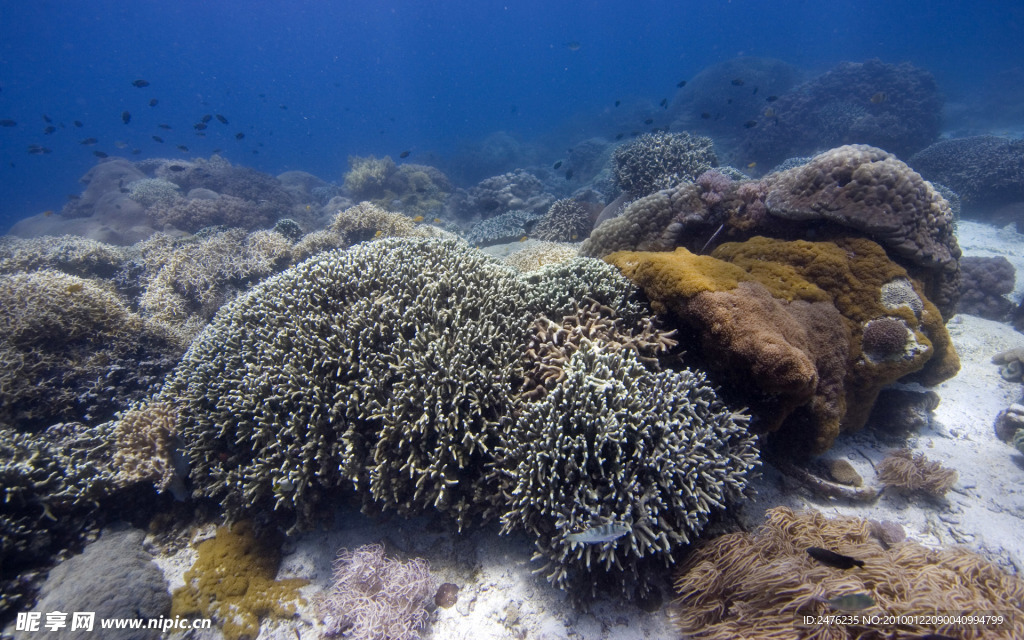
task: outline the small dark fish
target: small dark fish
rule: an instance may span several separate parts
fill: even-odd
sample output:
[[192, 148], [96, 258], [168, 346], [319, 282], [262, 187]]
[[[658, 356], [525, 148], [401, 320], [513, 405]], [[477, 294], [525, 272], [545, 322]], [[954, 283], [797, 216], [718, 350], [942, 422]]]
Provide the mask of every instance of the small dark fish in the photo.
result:
[[37, 145], [30, 145], [28, 148], [28, 153], [34, 155], [39, 155], [48, 154], [52, 152], [52, 150], [48, 148]]
[[2, 119], [4, 120], [0, 120], [0, 126], [7, 127], [13, 127], [17, 125], [17, 122], [11, 119]]
[[752, 95], [756, 95], [758, 92], [759, 87], [755, 87], [753, 90]]
[[150, 84], [149, 82], [143, 79], [138, 79], [134, 81], [133, 80], [132, 85], [137, 88], [144, 88], [149, 86]]
[[621, 101], [620, 100], [616, 100], [614, 103], [615, 108], [616, 107], [619, 107], [621, 103]]
[[644, 122], [645, 125], [652, 125], [654, 120], [651, 118], [647, 118], [649, 119], [645, 119]]
[[67, 194], [66, 196], [67, 200], [72, 201], [77, 201], [81, 199], [81, 196], [76, 194]]
[[677, 83], [677, 88], [681, 88], [685, 86], [687, 83], [687, 81], [686, 80], [682, 80]]
[[573, 176], [573, 169], [568, 169], [565, 174], [565, 178], [568, 182]]
[[632, 137], [636, 137], [640, 135], [641, 132], [637, 131], [631, 131], [629, 135]]
[[564, 44], [571, 51], [576, 51], [581, 48], [581, 44], [577, 41], [572, 41]]
[[44, 114], [41, 115], [43, 116], [41, 116], [45, 123], [50, 124], [52, 124], [52, 120], [48, 115]]
[[57, 128], [52, 125], [48, 125], [44, 130], [44, 134], [49, 135], [55, 132]]
[[258, 96], [259, 98], [264, 99], [266, 98], [266, 94], [265, 93], [262, 93], [258, 94]]
[[130, 112], [126, 111], [122, 111], [121, 118], [124, 124], [128, 124], [131, 120], [131, 116]]
[[399, 154], [399, 158], [402, 159], [409, 157], [411, 153], [411, 151], [407, 150], [405, 151], [404, 151]]
[[711, 118], [711, 114], [708, 112], [702, 112], [699, 116], [703, 119], [709, 119]]
[[134, 155], [140, 155], [141, 153], [141, 149], [135, 148], [130, 152]]
[[756, 127], [758, 123], [757, 122], [756, 120], [749, 120], [745, 122], [743, 126], [748, 129]]
[[205, 138], [206, 136], [207, 135], [203, 132], [199, 131], [194, 134], [198, 137]]
[[206, 115], [203, 115], [200, 121], [205, 124], [211, 121], [213, 116], [209, 114], [204, 114]]
[[162, 123], [157, 125], [159, 128], [165, 130], [170, 130], [173, 128], [168, 124]]
[[228, 119], [224, 116], [220, 114], [215, 114], [215, 118], [221, 123], [225, 125], [229, 123]]
[[90, 137], [80, 141], [80, 144], [85, 145], [90, 145], [95, 144], [98, 142], [97, 138], [91, 137]]
[[777, 100], [778, 100], [778, 96], [774, 95], [771, 95], [766, 98], [766, 102], [773, 102]]
[[727, 104], [732, 104], [733, 101], [730, 97], [727, 101]]
[[562, 165], [563, 164], [561, 160], [554, 162], [553, 169], [555, 170], [559, 169]]
[[283, 110], [287, 110], [288, 109], [287, 105], [283, 104], [279, 104], [279, 109]]
[[818, 547], [809, 547], [805, 550], [811, 557], [826, 565], [841, 569], [849, 569], [855, 567], [864, 567], [864, 562], [854, 558], [836, 553], [832, 551]]
[[661, 106], [667, 109], [668, 103], [668, 102], [667, 98], [664, 98], [660, 101], [659, 106]]
[[93, 151], [93, 155], [99, 158], [103, 159], [108, 157], [108, 154], [102, 151], [95, 150], [97, 151]]
[[159, 100], [155, 98], [149, 100], [149, 103], [148, 103], [150, 107], [154, 107], [158, 105], [159, 104]]
[[200, 131], [204, 130], [208, 128], [208, 125], [202, 122], [200, 122], [193, 125], [193, 126], [195, 130]]
[[732, 86], [743, 86], [745, 83], [743, 79], [741, 78], [736, 78], [731, 81]]
[[74, 120], [76, 121], [73, 121], [73, 125], [77, 128], [80, 128], [84, 126], [82, 122], [78, 120]]
[[875, 600], [869, 595], [862, 593], [855, 593], [831, 598], [826, 601], [833, 609], [845, 611], [857, 611], [869, 608], [875, 605]]
[[245, 138], [245, 134], [243, 132], [239, 132], [235, 134], [235, 137], [237, 140], [241, 140]]
[[185, 170], [185, 167], [184, 167], [180, 165], [169, 165], [168, 169], [174, 172], [180, 172]]
[[615, 137], [615, 140], [621, 140], [624, 136], [626, 134], [622, 133], [618, 133]]
[[183, 145], [177, 145], [176, 148], [180, 151], [184, 152], [188, 152], [189, 150], [187, 146]]
[[870, 101], [873, 104], [881, 104], [887, 100], [887, 93], [879, 91], [871, 96]]
[[152, 138], [155, 141], [159, 143], [163, 143], [164, 141], [164, 139], [159, 136], [154, 135]]

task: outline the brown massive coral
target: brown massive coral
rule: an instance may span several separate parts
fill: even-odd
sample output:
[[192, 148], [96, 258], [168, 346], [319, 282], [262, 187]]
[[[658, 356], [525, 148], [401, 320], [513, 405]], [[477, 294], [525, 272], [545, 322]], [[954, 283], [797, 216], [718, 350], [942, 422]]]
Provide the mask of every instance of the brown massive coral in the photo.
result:
[[805, 165], [767, 176], [761, 181], [738, 181], [722, 185], [720, 192], [708, 193], [714, 186], [682, 184], [640, 199], [629, 205], [622, 215], [597, 227], [581, 248], [581, 255], [600, 257], [617, 250], [671, 250], [679, 245], [699, 254], [723, 242], [741, 241], [757, 235], [786, 239], [827, 239], [839, 236], [866, 236], [881, 245], [894, 260], [922, 285], [925, 296], [937, 306], [944, 318], [952, 317], [959, 297], [959, 258], [961, 253], [953, 232], [953, 216], [948, 204], [932, 186], [901, 161], [882, 150], [861, 145], [849, 145], [821, 153]]
[[[882, 385], [912, 375], [930, 385], [954, 375], [959, 365], [937, 309], [919, 294], [903, 269], [888, 259], [881, 246], [861, 238], [836, 239], [832, 242], [783, 241], [757, 237], [745, 242], [723, 244], [710, 256], [698, 256], [680, 247], [674, 252], [616, 252], [605, 258], [646, 291], [657, 311], [671, 314], [684, 333], [694, 336], [700, 355], [739, 389], [743, 389], [759, 431], [778, 431], [791, 450], [818, 452], [828, 449], [840, 431], [862, 427]], [[885, 351], [872, 341], [874, 323], [899, 326], [901, 332], [892, 332]]]

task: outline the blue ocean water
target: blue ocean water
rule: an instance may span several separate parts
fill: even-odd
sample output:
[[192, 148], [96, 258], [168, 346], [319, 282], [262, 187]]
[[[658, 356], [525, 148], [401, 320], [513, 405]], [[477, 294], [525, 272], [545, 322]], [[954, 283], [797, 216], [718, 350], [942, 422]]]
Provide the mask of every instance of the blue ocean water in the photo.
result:
[[[518, 141], [557, 144], [607, 132], [613, 102], [652, 104], [673, 97], [677, 84], [715, 63], [742, 56], [777, 57], [813, 75], [844, 61], [910, 62], [933, 73], [949, 105], [970, 105], [982, 97], [1020, 99], [1024, 64], [1024, 5], [1018, 2], [987, 2], [862, 0], [827, 2], [742, 0], [591, 2], [396, 1], [358, 2], [239, 0], [157, 2], [0, 0], [0, 118], [17, 124], [0, 128], [0, 231], [21, 218], [62, 207], [68, 195], [80, 192], [79, 178], [98, 161], [96, 153], [132, 158], [208, 156], [218, 150], [230, 161], [273, 174], [297, 168], [339, 182], [350, 155], [410, 153], [410, 160], [445, 168], [456, 178], [479, 179], [459, 161], [491, 133], [505, 132]], [[228, 122], [210, 119], [204, 132], [193, 128], [204, 116], [217, 114]]]

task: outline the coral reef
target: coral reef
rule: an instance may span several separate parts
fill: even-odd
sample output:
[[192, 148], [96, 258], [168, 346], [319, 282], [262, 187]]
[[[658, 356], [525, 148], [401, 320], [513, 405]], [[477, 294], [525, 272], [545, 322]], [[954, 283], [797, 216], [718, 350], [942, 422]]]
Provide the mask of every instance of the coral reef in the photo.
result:
[[[883, 544], [872, 537], [875, 529], [868, 520], [845, 517], [829, 519], [817, 512], [796, 513], [782, 506], [768, 510], [765, 524], [753, 533], [741, 532], [719, 536], [691, 553], [679, 569], [675, 585], [678, 596], [671, 604], [670, 614], [679, 632], [693, 638], [710, 640], [754, 637], [765, 640], [822, 638], [826, 628], [829, 638], [902, 637], [925, 637], [933, 632], [967, 640], [1007, 640], [1024, 636], [1024, 579], [1006, 573], [977, 554], [959, 547], [934, 549], [908, 541]], [[838, 595], [865, 593], [875, 602], [864, 614], [910, 615], [898, 625], [853, 616], [843, 625], [824, 625], [803, 622], [803, 615], [817, 616], [840, 613], [829, 607], [828, 600]], [[1004, 625], [927, 624], [926, 619], [936, 612], [969, 615], [984, 611], [1004, 613]], [[812, 559], [804, 550], [814, 545], [862, 560], [865, 566], [845, 572]]]
[[612, 157], [612, 169], [618, 187], [637, 199], [660, 190], [676, 186], [681, 182], [692, 182], [701, 174], [719, 164], [713, 149], [713, 141], [709, 138], [682, 133], [657, 132], [644, 134], [632, 141], [617, 148]]
[[140, 397], [170, 369], [183, 349], [167, 329], [132, 312], [119, 297], [97, 282], [46, 269], [30, 273], [0, 275], [0, 323], [6, 329], [0, 337], [0, 425], [14, 425], [23, 430], [35, 429], [61, 421], [99, 422]]
[[165, 397], [175, 399], [197, 494], [219, 498], [230, 514], [267, 502], [295, 511], [307, 523], [322, 491], [336, 489], [347, 472], [366, 498], [407, 513], [433, 505], [464, 521], [481, 486], [472, 471], [481, 465], [493, 443], [496, 422], [507, 410], [520, 376], [519, 349], [525, 343], [530, 321], [525, 309], [524, 286], [511, 271], [456, 241], [392, 239], [358, 245], [345, 252], [327, 252], [262, 283], [223, 309], [191, 349], [164, 388]]
[[117, 205], [134, 202], [129, 195], [121, 192], [121, 187], [147, 177], [134, 165], [124, 158], [111, 158], [92, 167], [80, 180], [86, 187], [81, 197], [69, 200], [60, 213], [62, 217], [71, 218], [102, 216]]
[[40, 434], [31, 434], [0, 428], [0, 483], [4, 505], [0, 512], [0, 564], [5, 569], [0, 578], [0, 618], [27, 596], [17, 577], [20, 572], [48, 560], [50, 556], [76, 542], [91, 522], [96, 519], [100, 500], [113, 493], [116, 484], [111, 465], [110, 431], [104, 424], [90, 429], [80, 424], [57, 424]]
[[1020, 160], [1024, 154], [1024, 140], [992, 136], [976, 136], [938, 141], [916, 153], [909, 160], [910, 165], [929, 181], [941, 183], [955, 192], [960, 198], [966, 212], [984, 217], [992, 210], [1000, 206], [1024, 200], [1024, 163]]
[[112, 459], [116, 483], [125, 486], [141, 482], [152, 482], [161, 492], [174, 486], [180, 498], [184, 498], [182, 483], [174, 464], [174, 436], [176, 428], [177, 413], [172, 403], [165, 401], [151, 401], [137, 404], [122, 414], [111, 429], [114, 451]]
[[1013, 292], [1015, 284], [1015, 267], [1003, 256], [989, 257], [965, 256], [960, 259], [961, 271], [961, 294], [957, 311], [1001, 322], [1007, 321], [1014, 308], [1014, 303], [1006, 297]]
[[184, 575], [185, 585], [173, 592], [171, 616], [211, 618], [221, 627], [224, 637], [230, 640], [258, 637], [261, 619], [270, 616], [287, 619], [292, 617], [297, 613], [298, 589], [309, 582], [301, 579], [275, 580], [280, 560], [279, 546], [274, 540], [258, 536], [249, 521], [240, 521], [231, 526], [218, 527], [215, 538], [205, 540], [198, 545], [196, 562]]
[[695, 184], [683, 183], [636, 200], [625, 206], [621, 214], [600, 224], [581, 245], [580, 254], [592, 257], [601, 257], [616, 251], [668, 251], [684, 243], [682, 236], [692, 237], [698, 235], [697, 228], [710, 228], [705, 237], [711, 236], [717, 223], [711, 221], [707, 205], [702, 198], [703, 190]]
[[833, 146], [849, 144], [866, 144], [878, 147], [905, 158], [935, 141], [940, 133], [943, 99], [931, 74], [908, 63], [893, 65], [875, 59], [861, 63], [844, 62], [822, 75], [795, 88], [761, 111], [755, 118], [756, 126], [750, 128], [740, 151], [745, 162], [754, 161], [764, 166], [772, 166], [792, 156], [806, 155]]
[[533, 235], [541, 240], [560, 242], [575, 242], [586, 238], [590, 232], [592, 223], [589, 211], [577, 201], [572, 199], [562, 199], [553, 203], [546, 214], [533, 226]]
[[994, 424], [994, 428], [996, 437], [1005, 442], [1010, 443], [1014, 441], [1016, 434], [1024, 428], [1024, 405], [1017, 403], [1013, 403], [1008, 408], [1001, 411], [997, 414]]
[[957, 482], [958, 476], [956, 470], [944, 468], [939, 462], [930, 461], [921, 453], [915, 454], [905, 448], [889, 454], [877, 465], [876, 470], [880, 482], [886, 486], [910, 492], [922, 491], [937, 496], [943, 496]]
[[145, 207], [150, 207], [155, 205], [170, 206], [181, 197], [180, 188], [175, 184], [161, 178], [144, 178], [128, 184], [128, 197]]
[[387, 210], [400, 211], [411, 217], [432, 215], [441, 210], [453, 188], [447, 177], [440, 170], [426, 165], [408, 164], [397, 166], [389, 156], [379, 159], [373, 156], [363, 158], [350, 156], [349, 161], [351, 168], [344, 178], [345, 189], [356, 201], [368, 201]]
[[909, 387], [888, 387], [881, 390], [868, 419], [868, 424], [880, 440], [896, 444], [904, 442], [908, 435], [929, 426], [932, 412], [938, 407], [940, 400], [938, 394], [931, 390], [924, 391]]
[[350, 552], [343, 548], [335, 561], [332, 586], [317, 604], [318, 613], [324, 623], [326, 637], [342, 636], [356, 640], [415, 640], [428, 621], [429, 614], [426, 608], [437, 586], [426, 561], [419, 559], [403, 562], [386, 557], [382, 545], [365, 545]]
[[661, 331], [652, 319], [645, 317], [633, 327], [627, 326], [614, 310], [593, 300], [587, 300], [572, 313], [562, 317], [561, 323], [556, 323], [546, 317], [535, 319], [532, 336], [525, 352], [526, 369], [522, 397], [528, 400], [538, 400], [566, 378], [565, 367], [572, 355], [585, 343], [599, 346], [604, 350], [614, 351], [629, 349], [635, 352], [640, 362], [654, 370], [660, 370], [658, 356], [671, 351], [678, 343], [672, 337], [674, 331]]
[[953, 218], [947, 202], [934, 189], [909, 167], [889, 153], [862, 145], [853, 145], [834, 149], [816, 156], [809, 163], [783, 173], [770, 175], [765, 180], [767, 187], [766, 206], [772, 217], [806, 225], [812, 221], [824, 222], [869, 236], [925, 284], [926, 295], [942, 312], [945, 319], [952, 316], [960, 291], [958, 260], [961, 253], [953, 232]]
[[564, 243], [546, 242], [531, 242], [524, 248], [514, 252], [503, 258], [503, 262], [521, 272], [526, 272], [539, 269], [545, 266], [557, 264], [571, 260], [578, 256], [578, 245]]
[[277, 210], [266, 203], [256, 204], [241, 198], [224, 194], [218, 194], [212, 198], [178, 198], [167, 204], [158, 201], [148, 210], [148, 214], [159, 225], [168, 226], [185, 231], [194, 232], [206, 227], [220, 225], [245, 229], [255, 229], [268, 226], [273, 223]]
[[[139, 629], [103, 629], [102, 636], [114, 640], [158, 640], [161, 636], [161, 629], [146, 629], [146, 620], [165, 617], [170, 611], [171, 599], [163, 573], [142, 545], [144, 535], [142, 531], [129, 529], [121, 531], [108, 530], [95, 542], [87, 546], [83, 553], [63, 561], [50, 571], [34, 610], [45, 612], [93, 612], [96, 616], [96, 630], [99, 630], [99, 621], [111, 619], [142, 619], [143, 627]], [[88, 634], [80, 630], [72, 630], [70, 616], [65, 628], [45, 632], [46, 637], [61, 640], [74, 640]], [[24, 632], [15, 635], [15, 640], [27, 640], [38, 636], [39, 632]]]
[[480, 247], [513, 242], [522, 239], [528, 235], [538, 220], [542, 219], [542, 214], [524, 210], [512, 210], [484, 220], [472, 226], [465, 235], [466, 241], [473, 245]]
[[367, 157], [349, 156], [348, 161], [351, 169], [345, 174], [343, 182], [344, 187], [352, 196], [356, 200], [374, 200], [383, 198], [385, 194], [385, 184], [390, 176], [398, 169], [389, 155], [379, 159], [372, 155]]
[[326, 231], [339, 234], [350, 244], [381, 238], [404, 237], [439, 237], [452, 235], [434, 226], [417, 224], [414, 219], [400, 213], [392, 212], [370, 202], [363, 202], [337, 213]]
[[[696, 334], [696, 344], [710, 367], [726, 374], [739, 388], [761, 390], [746, 397], [760, 431], [775, 431], [784, 426], [790, 448], [820, 452], [826, 450], [840, 431], [862, 427], [881, 387], [912, 373], [925, 384], [934, 384], [955, 374], [960, 366], [937, 309], [915, 293], [923, 310], [920, 317], [909, 308], [883, 306], [881, 292], [886, 283], [906, 278], [906, 272], [888, 259], [881, 247], [871, 241], [855, 238], [830, 242], [782, 241], [756, 237], [745, 242], [722, 244], [709, 256], [697, 256], [680, 247], [674, 252], [616, 252], [605, 257], [645, 291], [657, 312], [670, 312], [685, 335]], [[900, 344], [871, 342], [881, 332], [892, 338], [897, 332], [882, 332], [898, 321], [905, 340]]]
[[453, 217], [468, 220], [478, 216], [484, 218], [493, 217], [510, 211], [521, 210], [543, 215], [554, 201], [556, 197], [544, 191], [544, 185], [538, 178], [521, 169], [517, 169], [511, 172], [484, 179], [470, 189], [457, 189], [449, 201], [446, 208]]
[[0, 274], [35, 271], [49, 269], [80, 277], [91, 277], [108, 278], [113, 276], [121, 267], [126, 258], [125, 252], [122, 248], [74, 235], [44, 236], [36, 238], [24, 239], [8, 236], [0, 237]]
[[[541, 570], [551, 583], [589, 595], [601, 587], [613, 587], [629, 594], [645, 595], [654, 576], [672, 563], [672, 549], [696, 539], [713, 513], [740, 499], [759, 462], [754, 437], [746, 431], [746, 415], [728, 410], [701, 374], [689, 370], [653, 372], [639, 362], [633, 349], [612, 349], [585, 340], [564, 366], [564, 378], [541, 400], [524, 404], [495, 454], [507, 509], [502, 516], [503, 533], [524, 529], [535, 539], [536, 557], [547, 561]], [[624, 526], [627, 533], [616, 540], [595, 544], [578, 544], [567, 539], [567, 535], [608, 523]]]

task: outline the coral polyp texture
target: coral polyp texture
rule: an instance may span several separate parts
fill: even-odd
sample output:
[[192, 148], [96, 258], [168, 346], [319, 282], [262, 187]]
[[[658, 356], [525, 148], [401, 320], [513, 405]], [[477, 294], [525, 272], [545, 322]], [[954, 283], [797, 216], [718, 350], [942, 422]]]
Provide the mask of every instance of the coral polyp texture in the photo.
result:
[[[1008, 640], [1024, 636], [1024, 579], [1009, 574], [981, 556], [960, 547], [932, 548], [900, 539], [868, 520], [847, 517], [827, 518], [819, 512], [795, 513], [784, 506], [767, 510], [766, 523], [754, 532], [731, 533], [714, 538], [690, 554], [678, 571], [675, 586], [677, 597], [670, 605], [670, 616], [681, 634], [703, 640], [730, 640], [737, 637], [767, 640], [826, 638], [847, 639], [875, 637], [954, 637], [969, 640]], [[805, 550], [810, 547], [824, 548], [862, 561], [864, 566], [844, 571], [815, 560]], [[864, 594], [873, 602], [861, 611], [844, 612], [830, 607], [828, 600], [848, 594]], [[964, 625], [954, 620], [957, 615], [970, 616], [982, 611], [1002, 614], [1002, 625]], [[841, 615], [849, 612], [845, 625], [824, 625], [805, 622], [807, 616]], [[931, 622], [935, 611], [955, 617], [948, 622]], [[895, 622], [885, 621], [887, 615], [909, 614]]]
[[333, 584], [316, 605], [325, 628], [325, 638], [343, 637], [355, 640], [415, 640], [429, 621], [428, 605], [437, 588], [426, 561], [418, 558], [405, 562], [386, 557], [383, 546], [374, 543], [352, 550], [342, 549], [334, 563]]
[[667, 189], [683, 182], [693, 182], [699, 175], [719, 164], [713, 148], [713, 142], [710, 138], [682, 133], [657, 132], [640, 135], [633, 141], [622, 145], [616, 149], [612, 156], [612, 168], [617, 187], [636, 198], [643, 197], [662, 189]]
[[[524, 404], [496, 454], [507, 509], [502, 518], [503, 532], [525, 529], [536, 541], [536, 557], [547, 562], [541, 570], [557, 586], [586, 592], [611, 586], [632, 595], [645, 595], [653, 577], [672, 564], [672, 549], [696, 539], [712, 514], [740, 499], [759, 462], [754, 436], [746, 428], [747, 415], [729, 410], [701, 374], [689, 370], [654, 372], [640, 363], [633, 349], [612, 349], [597, 342], [584, 341], [564, 366], [564, 377], [540, 400]], [[625, 534], [617, 539], [593, 544], [574, 542], [567, 536], [609, 523], [624, 526]]]
[[[743, 388], [759, 389], [761, 393], [747, 395], [759, 431], [780, 431], [795, 448], [819, 453], [827, 449], [840, 431], [862, 427], [883, 385], [912, 374], [924, 384], [935, 384], [954, 375], [960, 366], [937, 308], [915, 290], [904, 270], [890, 260], [878, 244], [859, 238], [838, 239], [832, 242], [782, 241], [757, 236], [743, 243], [724, 243], [709, 256], [697, 256], [680, 247], [674, 252], [618, 252], [605, 257], [646, 292], [657, 312], [671, 313], [683, 333], [695, 335], [702, 355], [712, 367]], [[891, 299], [916, 301], [920, 314], [911, 303], [886, 306], [883, 299], [887, 284]]]
[[582, 240], [589, 234], [592, 224], [589, 211], [578, 201], [571, 199], [561, 199], [552, 204], [545, 216], [536, 223], [533, 228], [533, 235], [543, 241], [575, 242]]

